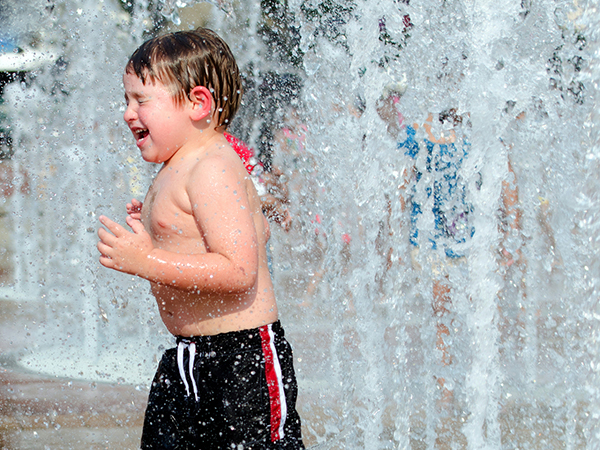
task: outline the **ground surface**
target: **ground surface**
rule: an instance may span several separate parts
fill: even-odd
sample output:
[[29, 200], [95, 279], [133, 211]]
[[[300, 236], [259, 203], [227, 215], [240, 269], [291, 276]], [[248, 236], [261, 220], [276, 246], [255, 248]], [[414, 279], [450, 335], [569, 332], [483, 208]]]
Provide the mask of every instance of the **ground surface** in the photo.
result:
[[28, 346], [27, 324], [31, 319], [31, 312], [15, 303], [0, 300], [0, 450], [11, 450], [45, 449], [52, 450], [83, 449], [114, 449], [125, 450], [138, 448], [147, 394], [145, 390], [137, 390], [134, 386], [80, 381], [42, 376], [28, 371], [17, 365], [17, 358]]

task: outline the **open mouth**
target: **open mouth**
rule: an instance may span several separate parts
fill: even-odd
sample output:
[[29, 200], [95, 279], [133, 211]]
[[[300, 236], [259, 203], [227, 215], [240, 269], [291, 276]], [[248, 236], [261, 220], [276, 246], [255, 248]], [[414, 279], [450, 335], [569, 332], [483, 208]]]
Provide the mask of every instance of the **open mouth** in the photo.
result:
[[137, 141], [139, 141], [145, 138], [149, 133], [147, 129], [140, 129], [133, 131], [133, 133]]

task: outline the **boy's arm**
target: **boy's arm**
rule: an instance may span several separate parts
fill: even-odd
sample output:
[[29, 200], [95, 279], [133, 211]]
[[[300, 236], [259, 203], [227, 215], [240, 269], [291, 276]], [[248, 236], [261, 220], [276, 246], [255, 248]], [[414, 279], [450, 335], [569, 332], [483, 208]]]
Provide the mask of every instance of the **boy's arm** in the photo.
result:
[[100, 261], [104, 266], [139, 276], [153, 282], [191, 291], [221, 293], [239, 293], [247, 291], [255, 285], [258, 268], [258, 239], [244, 183], [237, 174], [235, 166], [216, 157], [197, 165], [192, 172], [187, 187], [194, 218], [207, 249], [205, 254], [185, 254], [173, 252], [154, 247], [141, 222], [129, 216], [127, 222], [132, 232], [102, 216], [101, 221], [111, 233], [101, 228], [99, 232], [100, 241], [98, 248], [102, 254]]

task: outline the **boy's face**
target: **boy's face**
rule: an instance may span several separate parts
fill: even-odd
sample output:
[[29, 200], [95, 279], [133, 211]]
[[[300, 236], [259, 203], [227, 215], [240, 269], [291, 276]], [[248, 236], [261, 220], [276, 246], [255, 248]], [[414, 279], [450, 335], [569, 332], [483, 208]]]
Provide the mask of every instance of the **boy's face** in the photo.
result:
[[125, 73], [123, 77], [127, 107], [124, 115], [124, 119], [132, 132], [144, 160], [155, 163], [162, 163], [169, 160], [185, 143], [189, 132], [190, 120], [188, 112], [190, 106], [188, 101], [182, 106], [177, 106], [168, 89], [161, 82], [152, 83], [148, 81], [144, 85], [135, 74]]

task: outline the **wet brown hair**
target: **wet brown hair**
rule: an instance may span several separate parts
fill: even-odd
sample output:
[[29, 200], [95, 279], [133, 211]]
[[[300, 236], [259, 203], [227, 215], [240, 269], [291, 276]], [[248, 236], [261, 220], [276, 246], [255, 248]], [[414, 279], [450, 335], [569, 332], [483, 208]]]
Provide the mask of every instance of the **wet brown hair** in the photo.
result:
[[205, 28], [199, 28], [192, 31], [183, 31], [156, 37], [145, 42], [135, 51], [127, 63], [125, 71], [137, 75], [144, 85], [148, 81], [154, 83], [158, 81], [170, 89], [176, 104], [182, 105], [194, 87], [203, 86], [209, 89], [215, 102], [217, 117], [217, 127], [223, 126], [227, 129], [240, 105], [243, 89], [238, 66], [228, 45], [212, 30]]

